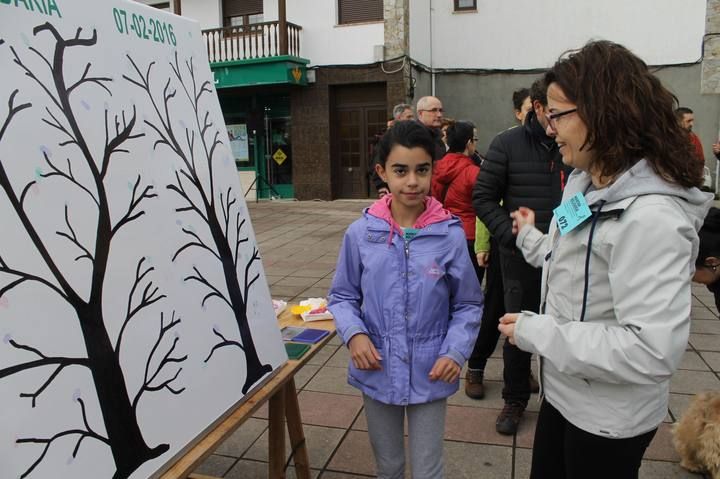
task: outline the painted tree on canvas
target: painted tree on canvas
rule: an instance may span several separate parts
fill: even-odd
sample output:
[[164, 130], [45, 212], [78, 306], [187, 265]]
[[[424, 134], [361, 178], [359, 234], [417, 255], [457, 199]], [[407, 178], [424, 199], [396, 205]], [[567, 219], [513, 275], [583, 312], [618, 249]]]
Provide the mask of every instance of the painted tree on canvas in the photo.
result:
[[[144, 121], [157, 133], [155, 148], [167, 147], [180, 159], [180, 167], [175, 176], [175, 182], [166, 186], [181, 200], [176, 212], [190, 214], [200, 219], [207, 229], [204, 236], [187, 227], [181, 228], [188, 240], [174, 253], [173, 261], [190, 248], [202, 249], [207, 256], [221, 264], [223, 273], [222, 285], [213, 284], [196, 265], [184, 281], [200, 284], [205, 293], [201, 301], [203, 306], [211, 299], [222, 301], [234, 314], [236, 339], [226, 335], [217, 327], [212, 330], [218, 339], [204, 360], [208, 362], [219, 349], [229, 347], [240, 349], [246, 361], [246, 379], [241, 391], [245, 393], [266, 374], [272, 370], [271, 366], [260, 361], [248, 320], [248, 306], [252, 287], [261, 275], [252, 268], [260, 263], [259, 251], [253, 246], [251, 256], [243, 259], [240, 255], [240, 246], [250, 240], [243, 232], [246, 221], [241, 215], [233, 188], [222, 189], [218, 187], [214, 175], [217, 149], [221, 144], [220, 131], [210, 119], [210, 111], [202, 109], [202, 99], [212, 94], [209, 81], [199, 82], [196, 77], [192, 57], [181, 68], [176, 51], [174, 62], [170, 64], [174, 77], [167, 78], [159, 98], [153, 94], [153, 61], [143, 70], [128, 54], [128, 59], [135, 71], [133, 76], [123, 76], [126, 80], [144, 90], [156, 114], [156, 119]], [[171, 105], [173, 101], [188, 101], [194, 113], [193, 125], [189, 126], [173, 118]], [[180, 90], [181, 100], [176, 98]]]
[[[52, 445], [71, 437], [75, 439], [72, 457], [78, 455], [85, 440], [98, 441], [110, 447], [116, 470], [113, 478], [127, 478], [144, 463], [165, 453], [169, 444], [148, 445], [136, 417], [138, 405], [146, 393], [163, 391], [177, 396], [185, 389], [176, 384], [187, 356], [179, 354], [177, 328], [181, 321], [175, 314], [152, 313], [152, 306], [166, 298], [151, 279], [154, 269], [143, 255], [136, 260], [134, 279], [127, 295], [125, 312], [105, 311], [103, 299], [110, 266], [111, 245], [123, 240], [123, 232], [145, 216], [144, 204], [157, 196], [153, 187], [137, 175], [125, 204], [112, 208], [108, 190], [108, 174], [114, 162], [127, 158], [129, 145], [144, 134], [137, 131], [135, 105], [114, 115], [105, 108], [104, 116], [95, 120], [105, 124], [105, 141], [101, 148], [93, 147], [80, 125], [78, 116], [89, 113], [74, 110], [71, 98], [86, 89], [97, 88], [112, 96], [112, 78], [93, 75], [91, 62], [80, 72], [66, 71], [65, 62], [68, 55], [81, 55], [97, 45], [96, 31], [85, 37], [79, 27], [73, 37], [65, 39], [51, 23], [45, 23], [34, 28], [33, 35], [53, 46], [51, 56], [32, 46], [20, 51], [0, 40], [0, 48], [9, 48], [14, 63], [29, 80], [7, 98], [7, 115], [0, 114], [0, 144], [11, 132], [14, 119], [34, 108], [42, 109], [44, 127], [60, 133], [63, 139], [57, 146], [67, 158], [65, 162], [54, 160], [47, 152], [43, 153], [46, 167], [40, 175], [43, 181], [56, 181], [80, 192], [96, 213], [95, 226], [90, 236], [74, 227], [73, 204], [64, 205], [64, 227], [51, 235], [41, 233], [38, 227], [41, 220], [31, 193], [37, 181], [20, 184], [10, 176], [8, 165], [17, 158], [0, 157], [0, 185], [27, 237], [27, 249], [40, 258], [49, 273], [27, 269], [0, 251], [0, 298], [13, 295], [22, 288], [36, 288], [39, 301], [46, 294], [57, 296], [67, 305], [78, 325], [85, 351], [61, 356], [47, 354], [33, 345], [32, 331], [26, 331], [23, 337], [5, 337], [5, 342], [28, 360], [0, 368], [0, 382], [36, 368], [48, 372], [47, 378], [33, 391], [21, 391], [19, 396], [30, 401], [32, 407], [53, 407], [42, 399], [66, 368], [82, 368], [91, 376], [95, 397], [75, 397], [79, 410], [78, 426], [47, 437], [21, 437], [16, 440], [19, 447], [37, 447], [37, 458], [20, 477], [28, 477], [44, 459]], [[158, 320], [157, 336], [149, 350], [139, 389], [130, 392], [122, 366], [123, 337], [136, 321], [148, 321], [148, 317]], [[61, 250], [60, 244], [75, 263], [86, 262], [89, 279], [81, 284], [72, 281], [62, 268], [63, 260], [50, 254]], [[26, 55], [36, 55], [48, 69], [34, 72], [25, 60]], [[90, 424], [87, 407], [100, 408], [103, 424]], [[109, 325], [112, 317], [122, 327], [111, 337]], [[44, 100], [38, 105], [23, 97]]]

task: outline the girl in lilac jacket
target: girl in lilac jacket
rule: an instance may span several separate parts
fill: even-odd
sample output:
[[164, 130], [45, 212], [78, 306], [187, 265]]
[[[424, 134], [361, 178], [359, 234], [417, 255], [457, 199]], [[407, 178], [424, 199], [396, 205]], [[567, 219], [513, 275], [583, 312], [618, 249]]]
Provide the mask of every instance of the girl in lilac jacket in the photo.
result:
[[329, 296], [329, 309], [333, 313], [339, 335], [350, 350], [348, 382], [362, 391], [371, 439], [380, 478], [402, 478], [404, 469], [403, 422], [407, 413], [412, 470], [415, 477], [443, 477], [442, 443], [447, 397], [457, 391], [460, 371], [471, 351], [478, 332], [482, 310], [482, 293], [468, 254], [462, 223], [450, 214], [434, 199], [429, 196], [434, 141], [422, 125], [409, 121], [396, 123], [383, 137], [378, 146], [378, 175], [389, 184], [390, 194], [375, 202], [346, 232]]

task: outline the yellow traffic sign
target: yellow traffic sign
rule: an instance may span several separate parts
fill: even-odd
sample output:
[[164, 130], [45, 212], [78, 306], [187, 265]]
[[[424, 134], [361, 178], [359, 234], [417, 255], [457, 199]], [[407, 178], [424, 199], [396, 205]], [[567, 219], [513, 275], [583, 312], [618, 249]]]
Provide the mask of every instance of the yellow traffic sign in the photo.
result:
[[279, 165], [282, 165], [285, 160], [287, 159], [287, 155], [281, 150], [283, 149], [278, 148], [276, 152], [274, 153], [272, 157], [275, 162]]

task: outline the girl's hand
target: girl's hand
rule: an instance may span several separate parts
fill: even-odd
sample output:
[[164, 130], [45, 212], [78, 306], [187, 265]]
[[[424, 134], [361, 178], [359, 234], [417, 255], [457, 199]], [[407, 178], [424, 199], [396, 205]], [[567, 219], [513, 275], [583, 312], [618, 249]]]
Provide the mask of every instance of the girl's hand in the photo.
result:
[[500, 318], [500, 323], [498, 326], [499, 331], [504, 335], [507, 336], [511, 344], [516, 345], [514, 335], [515, 324], [519, 316], [519, 313], [509, 313]]
[[366, 334], [357, 334], [352, 337], [348, 343], [348, 347], [350, 351], [351, 358], [356, 368], [363, 370], [378, 370], [382, 369], [380, 362], [382, 359], [372, 342]]
[[483, 252], [478, 252], [477, 251], [476, 256], [479, 266], [486, 268], [488, 267], [489, 263], [490, 252], [488, 251], [481, 251]]
[[443, 355], [443, 357], [438, 358], [430, 372], [429, 377], [431, 381], [441, 380], [450, 383], [457, 381], [461, 372], [461, 367], [452, 359]]
[[512, 231], [513, 235], [517, 235], [522, 228], [526, 225], [535, 226], [535, 212], [531, 209], [525, 207], [521, 207], [515, 211], [509, 214], [513, 220]]

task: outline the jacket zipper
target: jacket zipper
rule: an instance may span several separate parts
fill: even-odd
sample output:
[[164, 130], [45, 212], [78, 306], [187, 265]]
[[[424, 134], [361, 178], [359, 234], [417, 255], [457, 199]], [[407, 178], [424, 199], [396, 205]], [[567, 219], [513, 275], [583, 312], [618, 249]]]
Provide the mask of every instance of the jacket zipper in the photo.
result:
[[406, 326], [409, 319], [408, 311], [409, 289], [409, 243], [407, 239], [403, 237], [404, 244], [405, 262], [405, 308], [404, 315]]

